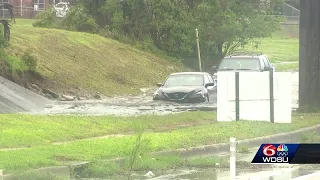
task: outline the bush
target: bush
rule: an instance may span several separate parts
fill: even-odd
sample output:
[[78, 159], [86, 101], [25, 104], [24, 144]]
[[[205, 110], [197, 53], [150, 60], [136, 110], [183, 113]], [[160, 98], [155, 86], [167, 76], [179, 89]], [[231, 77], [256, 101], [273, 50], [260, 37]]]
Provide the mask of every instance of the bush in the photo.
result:
[[27, 69], [26, 65], [25, 65], [21, 59], [15, 56], [8, 56], [5, 51], [4, 48], [0, 48], [0, 56], [1, 60], [5, 62], [8, 67], [10, 73], [20, 73], [26, 71]]
[[34, 23], [33, 24], [34, 27], [38, 27], [53, 28], [57, 28], [58, 24], [58, 18], [56, 16], [56, 12], [52, 5], [45, 11], [39, 13], [36, 17], [37, 21]]
[[26, 51], [22, 56], [22, 61], [23, 59], [24, 63], [28, 69], [29, 70], [33, 72], [36, 72], [37, 64], [37, 59], [33, 56], [32, 55], [30, 52], [31, 51]]
[[9, 71], [12, 73], [22, 73], [28, 71], [28, 67], [26, 65], [20, 58], [15, 56], [9, 56], [11, 55], [7, 56], [6, 62], [9, 68]]
[[36, 58], [32, 56], [30, 52], [28, 52], [28, 51], [23, 54], [21, 58], [16, 56], [8, 55], [6, 53], [4, 49], [2, 48], [0, 48], [0, 59], [5, 62], [9, 69], [9, 72], [12, 73], [22, 73], [30, 71], [32, 72], [36, 72], [37, 62]]
[[73, 30], [92, 33], [97, 33], [99, 29], [99, 27], [96, 23], [94, 19], [89, 15], [83, 5], [77, 5], [73, 7], [72, 7], [69, 12], [68, 12], [66, 17], [62, 20], [62, 26], [67, 29], [69, 30]]
[[8, 42], [7, 41], [4, 37], [4, 28], [3, 24], [0, 23], [0, 48], [4, 48], [8, 46]]

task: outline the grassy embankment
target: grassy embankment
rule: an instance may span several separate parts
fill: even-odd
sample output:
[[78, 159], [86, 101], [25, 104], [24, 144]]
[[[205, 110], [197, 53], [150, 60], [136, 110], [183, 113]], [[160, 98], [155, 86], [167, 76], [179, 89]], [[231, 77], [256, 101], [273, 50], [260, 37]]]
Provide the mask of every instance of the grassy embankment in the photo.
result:
[[[166, 59], [160, 58], [152, 54], [138, 50], [131, 46], [98, 35], [54, 29], [36, 28], [32, 26], [33, 20], [18, 19], [12, 28], [10, 45], [6, 50], [9, 55], [21, 56], [25, 51], [30, 51], [38, 62], [37, 70], [44, 79], [41, 81], [34, 79], [26, 79], [36, 83], [43, 88], [48, 88], [59, 93], [67, 93], [68, 91], [79, 92], [89, 92], [94, 93], [99, 92], [108, 95], [119, 95], [140, 93], [139, 88], [153, 86], [158, 82], [162, 81], [169, 73], [182, 70], [184, 69], [182, 65], [174, 63]], [[11, 69], [16, 70], [23, 69], [23, 62], [19, 62], [18, 58], [9, 58], [13, 61]]]
[[[67, 164], [71, 161], [89, 161], [104, 160], [119, 157], [129, 157], [136, 140], [133, 134], [138, 126], [146, 130], [143, 135], [143, 139], [148, 140], [142, 149], [146, 154], [157, 151], [174, 149], [228, 142], [229, 137], [235, 137], [239, 140], [263, 136], [292, 131], [301, 128], [319, 124], [320, 114], [294, 114], [292, 124], [273, 124], [266, 122], [261, 122], [243, 121], [230, 123], [226, 122], [217, 123], [215, 113], [211, 112], [191, 112], [179, 114], [160, 116], [118, 117], [99, 117], [57, 116], [10, 115], [0, 115], [0, 120], [1, 124], [0, 131], [0, 142], [2, 148], [15, 148], [28, 147], [30, 148], [7, 151], [0, 151], [0, 168], [8, 172], [57, 165]], [[94, 139], [84, 139], [93, 137], [119, 134], [127, 136], [112, 136]], [[141, 162], [142, 164], [147, 163], [152, 170], [152, 162], [146, 160]], [[80, 140], [80, 141], [64, 143], [62, 142]], [[57, 144], [51, 144], [56, 142], [61, 142]]]
[[[162, 81], [169, 73], [184, 70], [183, 66], [171, 62], [166, 59], [159, 58], [155, 55], [139, 50], [133, 47], [114, 40], [91, 34], [54, 29], [36, 28], [32, 26], [33, 20], [17, 19], [17, 23], [12, 28], [10, 45], [6, 50], [11, 57], [9, 59], [11, 65], [10, 69], [17, 71], [25, 69], [23, 62], [17, 58], [11, 56], [20, 56], [27, 51], [31, 52], [38, 62], [37, 70], [44, 79], [31, 77], [23, 78], [20, 82], [24, 84], [26, 81], [37, 84], [42, 88], [48, 88], [59, 93], [64, 93], [68, 94], [70, 91], [76, 94], [81, 94], [101, 92], [106, 95], [118, 95], [133, 94], [140, 93], [139, 88], [152, 86], [157, 82]], [[298, 63], [290, 64], [282, 64], [276, 63], [285, 61], [297, 62], [298, 58], [298, 39], [290, 36], [283, 31], [273, 35], [273, 38], [263, 38], [257, 51], [262, 52], [266, 54], [272, 62], [276, 64], [277, 70], [282, 71], [297, 68]], [[0, 74], [4, 74], [4, 63], [0, 61]], [[247, 51], [252, 49], [250, 45], [246, 46]]]
[[[263, 38], [257, 49], [254, 48], [253, 45], [248, 45], [244, 48], [246, 52], [247, 51], [260, 52], [267, 55], [268, 59], [276, 66], [276, 71], [287, 71], [295, 69], [297, 69], [299, 64], [299, 38], [292, 34], [297, 34], [292, 32], [293, 31], [297, 29], [299, 27], [291, 27], [288, 31], [288, 28], [284, 28], [280, 31], [273, 34], [274, 35], [270, 38]], [[283, 63], [283, 62], [287, 62], [288, 63]]]

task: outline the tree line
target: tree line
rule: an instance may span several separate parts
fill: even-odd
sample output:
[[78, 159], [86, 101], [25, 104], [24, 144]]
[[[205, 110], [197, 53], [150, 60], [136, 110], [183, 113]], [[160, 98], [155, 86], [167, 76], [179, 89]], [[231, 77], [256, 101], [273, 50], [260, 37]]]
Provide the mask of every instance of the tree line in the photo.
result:
[[45, 12], [39, 15], [39, 20], [34, 26], [57, 26], [68, 29], [73, 30], [97, 33], [123, 41], [130, 42], [139, 42], [144, 44], [143, 48], [156, 48], [168, 55], [182, 59], [183, 63], [192, 67], [196, 67], [196, 56], [195, 29], [199, 28], [201, 55], [204, 62], [204, 66], [212, 65], [213, 62], [247, 44], [252, 43], [258, 45], [258, 38], [267, 37], [280, 28], [281, 16], [273, 16], [280, 13], [281, 7], [283, 0], [78, 0], [66, 17], [62, 20], [55, 20], [53, 12]]

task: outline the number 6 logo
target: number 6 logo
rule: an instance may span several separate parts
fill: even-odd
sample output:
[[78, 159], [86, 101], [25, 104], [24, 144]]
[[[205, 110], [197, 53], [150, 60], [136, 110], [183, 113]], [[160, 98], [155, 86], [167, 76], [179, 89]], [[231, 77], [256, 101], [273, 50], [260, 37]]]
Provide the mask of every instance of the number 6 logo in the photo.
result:
[[269, 156], [274, 156], [276, 153], [276, 147], [272, 145], [268, 144], [264, 146], [263, 149], [263, 154], [266, 156], [271, 157]]

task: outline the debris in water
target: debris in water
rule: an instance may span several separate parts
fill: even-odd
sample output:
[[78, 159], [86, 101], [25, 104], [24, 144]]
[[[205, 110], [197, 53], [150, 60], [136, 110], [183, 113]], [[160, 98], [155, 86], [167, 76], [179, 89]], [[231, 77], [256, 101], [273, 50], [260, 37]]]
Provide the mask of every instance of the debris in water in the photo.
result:
[[156, 175], [151, 172], [153, 171], [149, 171], [148, 173], [143, 176], [151, 177]]
[[48, 104], [47, 103], [46, 108], [53, 108], [53, 105], [52, 104]]
[[67, 101], [74, 101], [75, 99], [75, 97], [73, 96], [66, 95], [62, 95], [62, 99], [63, 98]]

